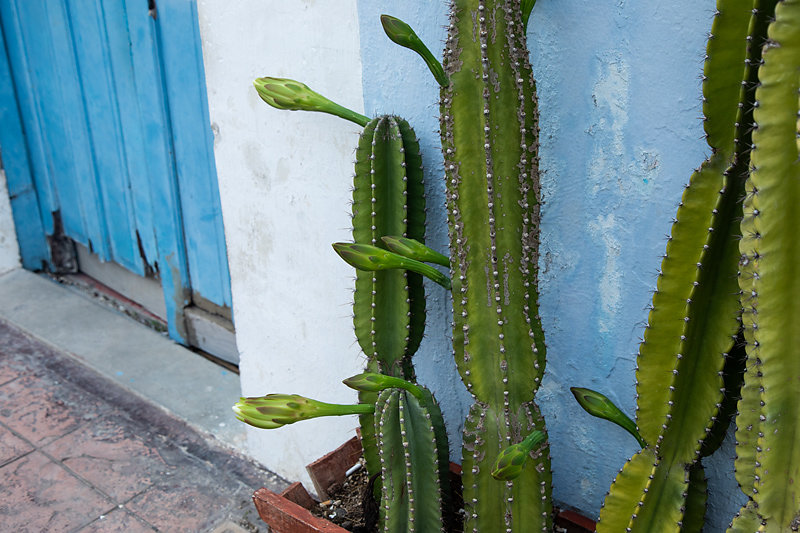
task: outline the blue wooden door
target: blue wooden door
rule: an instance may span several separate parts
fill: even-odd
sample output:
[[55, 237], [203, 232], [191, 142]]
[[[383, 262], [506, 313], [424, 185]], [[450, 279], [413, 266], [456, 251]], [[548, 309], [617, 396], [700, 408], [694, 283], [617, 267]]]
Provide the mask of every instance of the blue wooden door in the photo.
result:
[[24, 266], [32, 269], [53, 268], [60, 259], [57, 243], [65, 237], [85, 246], [105, 261], [114, 261], [138, 275], [156, 277], [163, 286], [170, 336], [184, 343], [187, 337], [182, 311], [194, 300], [203, 299], [225, 310], [231, 307], [230, 285], [214, 160], [195, 0], [0, 0], [0, 153], [6, 173]]

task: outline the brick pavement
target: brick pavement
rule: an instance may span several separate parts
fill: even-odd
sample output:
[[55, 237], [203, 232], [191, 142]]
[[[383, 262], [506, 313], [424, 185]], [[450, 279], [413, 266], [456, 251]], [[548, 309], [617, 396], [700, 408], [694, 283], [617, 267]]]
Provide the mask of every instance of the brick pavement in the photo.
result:
[[[252, 491], [262, 486], [279, 491], [287, 485], [283, 480], [205, 437], [181, 421], [79, 363], [69, 355], [53, 349], [0, 320], [0, 531], [17, 532], [196, 532], [235, 533], [267, 530], [255, 513], [251, 499]], [[203, 401], [202, 394], [185, 401]]]

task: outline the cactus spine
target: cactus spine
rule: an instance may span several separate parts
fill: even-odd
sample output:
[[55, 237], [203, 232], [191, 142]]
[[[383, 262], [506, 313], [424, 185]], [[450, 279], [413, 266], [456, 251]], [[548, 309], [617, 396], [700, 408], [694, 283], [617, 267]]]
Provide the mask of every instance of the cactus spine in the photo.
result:
[[742, 223], [741, 258], [739, 284], [742, 291], [743, 321], [747, 343], [747, 368], [737, 419], [737, 480], [750, 500], [730, 526], [732, 532], [775, 531], [797, 531], [800, 527], [800, 494], [795, 486], [800, 477], [800, 330], [800, 277], [796, 274], [800, 260], [800, 243], [797, 238], [798, 216], [797, 206], [800, 201], [799, 126], [800, 70], [800, 1], [785, 0], [777, 3], [764, 49], [753, 119], [756, 126], [752, 136], [751, 171], [747, 184]]
[[533, 467], [527, 467], [517, 479], [502, 484], [491, 477], [492, 464], [504, 448], [520, 442], [533, 430], [545, 431], [544, 421], [533, 401], [544, 370], [545, 346], [537, 310], [538, 206], [538, 131], [535, 87], [529, 59], [520, 0], [453, 0], [443, 66], [450, 82], [441, 89], [441, 130], [447, 185], [447, 206], [449, 219], [454, 323], [453, 340], [456, 363], [464, 383], [475, 398], [465, 425], [462, 462], [466, 519], [464, 531], [551, 531], [550, 470], [548, 451], [539, 452]]
[[[731, 416], [725, 408], [737, 394], [736, 387], [736, 367], [741, 361], [734, 352], [740, 309], [736, 280], [738, 257], [740, 201], [749, 162], [749, 151], [754, 82], [760, 60], [760, 47], [771, 2], [763, 0], [754, 11], [752, 2], [719, 0], [707, 49], [703, 86], [705, 129], [712, 154], [692, 176], [683, 193], [659, 273], [656, 291], [637, 360], [637, 419], [639, 432], [648, 445], [622, 468], [605, 501], [598, 524], [598, 531], [701, 531], [706, 499], [705, 480], [700, 459], [717, 448]], [[725, 371], [733, 374], [723, 380]]]

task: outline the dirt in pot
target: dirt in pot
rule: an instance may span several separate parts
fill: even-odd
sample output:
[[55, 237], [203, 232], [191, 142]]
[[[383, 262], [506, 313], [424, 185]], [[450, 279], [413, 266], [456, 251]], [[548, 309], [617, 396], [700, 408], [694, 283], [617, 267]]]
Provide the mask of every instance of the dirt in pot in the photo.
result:
[[366, 469], [362, 467], [354, 473], [347, 477], [342, 486], [329, 493], [330, 499], [320, 503], [311, 511], [315, 515], [325, 519], [353, 533], [373, 533], [377, 532], [378, 509], [377, 504], [371, 495], [373, 486], [368, 477]]

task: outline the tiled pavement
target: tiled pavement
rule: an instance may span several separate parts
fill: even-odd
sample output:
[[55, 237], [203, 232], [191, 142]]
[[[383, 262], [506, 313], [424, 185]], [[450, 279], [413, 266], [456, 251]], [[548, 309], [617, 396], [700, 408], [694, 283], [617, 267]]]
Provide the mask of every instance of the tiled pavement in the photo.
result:
[[[146, 531], [239, 533], [266, 530], [253, 509], [251, 492], [262, 485], [277, 491], [286, 485], [282, 480], [215, 443], [167, 413], [80, 364], [66, 354], [49, 347], [0, 320], [0, 532], [142, 532]], [[185, 400], [203, 402], [202, 394]]]

